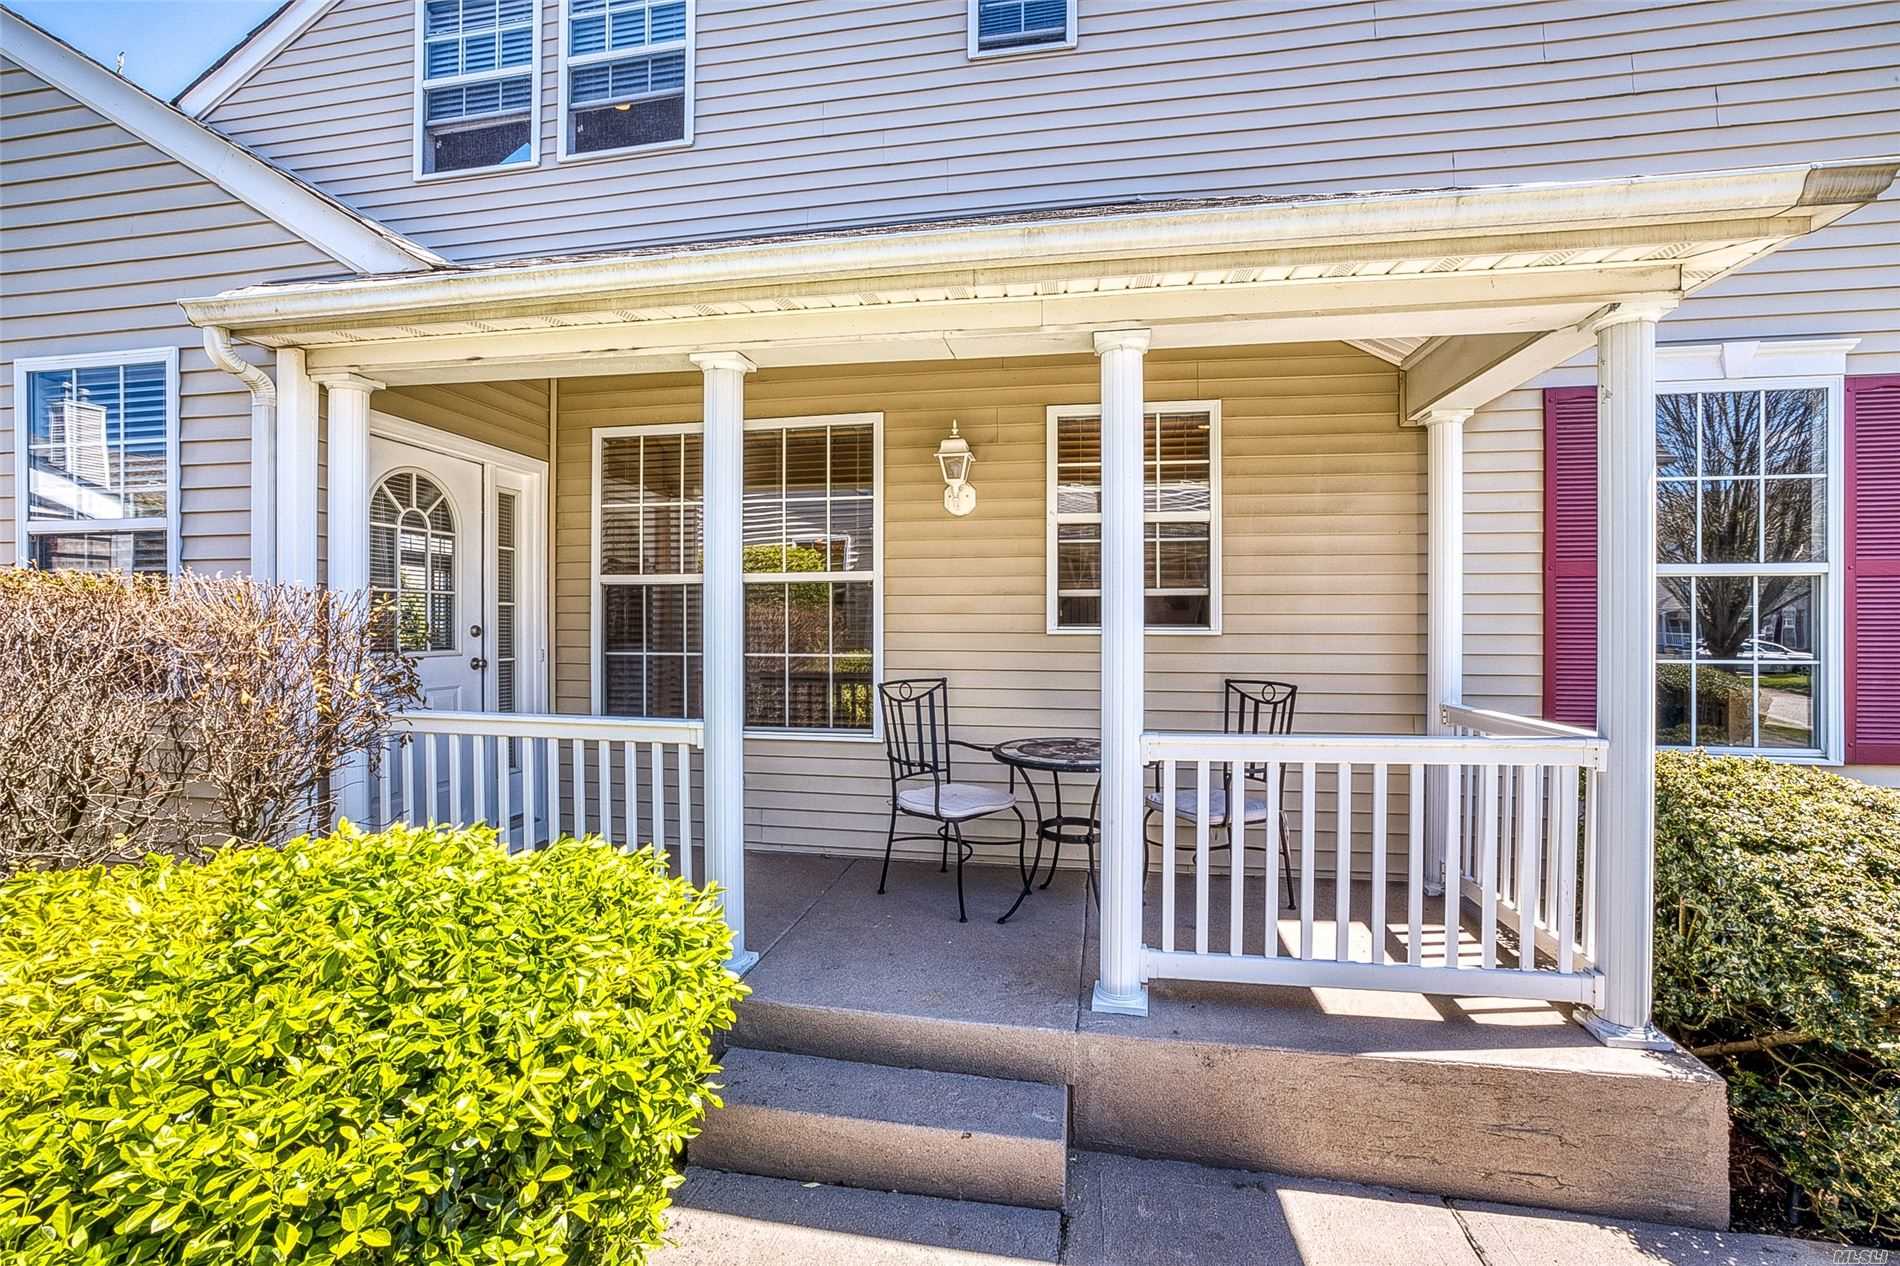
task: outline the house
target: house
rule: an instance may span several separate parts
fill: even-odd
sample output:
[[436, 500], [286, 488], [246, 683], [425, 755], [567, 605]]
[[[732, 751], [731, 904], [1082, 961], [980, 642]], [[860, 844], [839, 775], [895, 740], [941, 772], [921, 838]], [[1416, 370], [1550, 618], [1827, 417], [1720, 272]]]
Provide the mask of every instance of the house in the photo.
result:
[[[562, 829], [673, 843], [687, 872], [722, 883], [743, 969], [771, 942], [745, 1025], [758, 1045], [1068, 1086], [1078, 1140], [1512, 1199], [1716, 1222], [1726, 1214], [1719, 1085], [1657, 1034], [1649, 1018], [1651, 740], [1765, 753], [1900, 782], [1900, 240], [1900, 33], [1878, 4], [1360, 2], [1299, 6], [1085, 0], [802, 0], [291, 0], [168, 106], [5, 13], [5, 361], [0, 561], [223, 570], [379, 593], [401, 613], [390, 638], [420, 662], [430, 707], [389, 761], [348, 778], [350, 817], [483, 816], [525, 844]], [[879, 907], [870, 882], [893, 818], [877, 682], [947, 677], [957, 738], [987, 744], [1032, 733], [1100, 740], [1099, 917], [1076, 874], [1064, 875], [1088, 997], [1034, 1041], [918, 1014], [885, 1032], [793, 987], [784, 909], [839, 908], [895, 940], [827, 943], [894, 991], [879, 955], [999, 946], [1020, 923], [955, 925], [932, 843]], [[1339, 1021], [1272, 1029], [1272, 1006], [1312, 993], [1515, 1000], [1547, 1023], [1521, 1044], [1461, 1010], [1470, 1039]], [[1292, 734], [1219, 735], [1225, 677], [1298, 685]], [[1250, 766], [1267, 779], [1242, 829], [1257, 866], [1213, 854], [1212, 786]], [[1323, 1057], [1380, 1055], [1405, 1110], [1372, 1121]], [[971, 447], [974, 509], [951, 514], [936, 451], [953, 432]], [[1153, 1092], [1216, 1047], [1235, 1069], [1176, 1097]], [[1209, 1037], [1203, 995], [1252, 1017]], [[795, 852], [870, 860], [842, 871], [793, 867]], [[1144, 821], [1148, 794], [1201, 807]], [[1008, 771], [979, 757], [971, 778], [1013, 788]], [[1490, 1151], [1483, 1175], [1431, 1160]], [[928, 899], [896, 926], [897, 891]]]

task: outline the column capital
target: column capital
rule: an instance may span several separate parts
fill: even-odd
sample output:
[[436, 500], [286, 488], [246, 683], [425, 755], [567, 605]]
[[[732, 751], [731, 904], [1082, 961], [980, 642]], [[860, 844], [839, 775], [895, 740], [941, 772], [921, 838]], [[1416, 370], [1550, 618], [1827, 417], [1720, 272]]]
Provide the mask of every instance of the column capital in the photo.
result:
[[329, 390], [356, 390], [369, 393], [385, 389], [386, 383], [351, 372], [339, 371], [337, 372], [321, 372], [310, 375], [313, 380]]
[[1656, 322], [1674, 310], [1678, 305], [1679, 299], [1673, 296], [1644, 296], [1618, 302], [1590, 321], [1589, 329], [1592, 335], [1612, 326], [1640, 321]]
[[747, 356], [735, 351], [704, 351], [689, 354], [689, 359], [704, 372], [719, 370], [728, 370], [744, 374], [754, 372], [757, 367]]
[[1093, 345], [1097, 356], [1118, 350], [1131, 350], [1145, 353], [1151, 346], [1151, 331], [1145, 328], [1097, 331], [1093, 335]]
[[1444, 409], [1434, 408], [1428, 410], [1417, 419], [1417, 424], [1428, 427], [1444, 424], [1464, 424], [1476, 410], [1466, 409]]

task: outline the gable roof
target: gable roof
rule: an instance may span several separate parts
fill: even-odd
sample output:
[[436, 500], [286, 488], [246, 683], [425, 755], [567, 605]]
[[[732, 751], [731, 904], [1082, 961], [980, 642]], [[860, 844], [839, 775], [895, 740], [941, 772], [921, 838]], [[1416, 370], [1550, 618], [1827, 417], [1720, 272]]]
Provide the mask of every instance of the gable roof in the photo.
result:
[[359, 272], [408, 272], [442, 266], [446, 261], [268, 163], [118, 75], [6, 7], [0, 5], [0, 46], [8, 60], [68, 95], [200, 175], [349, 268]]
[[173, 104], [190, 117], [201, 118], [313, 23], [336, 0], [285, 0], [280, 6], [216, 59], [173, 99]]

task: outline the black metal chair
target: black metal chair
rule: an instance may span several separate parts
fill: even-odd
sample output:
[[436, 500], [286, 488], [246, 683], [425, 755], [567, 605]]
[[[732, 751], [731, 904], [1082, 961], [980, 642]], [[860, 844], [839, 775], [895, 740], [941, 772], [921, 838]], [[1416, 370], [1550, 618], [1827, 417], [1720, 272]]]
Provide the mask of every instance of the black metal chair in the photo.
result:
[[[1223, 684], [1223, 734], [1285, 735], [1291, 733], [1296, 709], [1297, 685], [1272, 680], [1227, 678]], [[1231, 849], [1233, 834], [1234, 766], [1221, 765], [1219, 785], [1209, 787], [1210, 850]], [[1264, 790], [1256, 794], [1246, 784], [1267, 782], [1268, 764], [1259, 762], [1244, 764], [1240, 771], [1243, 826], [1266, 822], [1269, 806]], [[1285, 767], [1282, 763], [1279, 783], [1282, 811], [1276, 815], [1286, 906], [1294, 905], [1287, 825], [1284, 804], [1286, 788]], [[1177, 785], [1172, 810], [1180, 820], [1196, 821], [1200, 810], [1198, 787]], [[1144, 843], [1154, 846], [1147, 838], [1148, 822], [1154, 815], [1169, 811], [1160, 783], [1160, 774], [1157, 768], [1155, 789], [1147, 795], [1143, 823]], [[1144, 847], [1144, 881], [1148, 872], [1149, 852]], [[1211, 836], [1214, 830], [1225, 836], [1217, 844]]]
[[[964, 823], [1005, 811], [1013, 812], [1019, 820], [1018, 851], [1021, 869], [1028, 824], [1016, 803], [1013, 769], [1008, 792], [985, 784], [955, 781], [951, 749], [957, 747], [988, 754], [990, 747], [950, 739], [946, 678], [899, 679], [878, 684], [891, 782], [891, 820], [878, 892], [884, 894], [893, 845], [899, 840], [940, 841], [941, 849], [940, 873], [947, 871], [950, 842], [956, 841], [959, 922], [967, 922], [963, 884], [963, 864], [974, 852], [960, 830]], [[896, 828], [899, 814], [937, 822], [935, 833], [898, 835]]]

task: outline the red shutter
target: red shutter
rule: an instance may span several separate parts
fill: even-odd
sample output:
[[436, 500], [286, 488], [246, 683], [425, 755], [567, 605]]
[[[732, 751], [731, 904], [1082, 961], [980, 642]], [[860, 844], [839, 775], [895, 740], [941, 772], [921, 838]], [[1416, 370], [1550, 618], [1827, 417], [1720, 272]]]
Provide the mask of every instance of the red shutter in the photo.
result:
[[1546, 389], [1545, 393], [1544, 602], [1544, 718], [1587, 728], [1595, 725], [1598, 591], [1597, 517], [1598, 513], [1597, 396], [1595, 387]]
[[1845, 396], [1845, 538], [1846, 760], [1851, 763], [1900, 764], [1900, 376], [1848, 377]]

